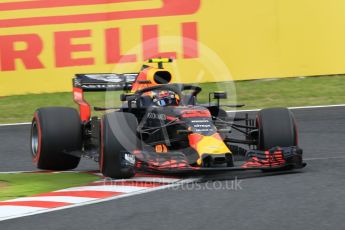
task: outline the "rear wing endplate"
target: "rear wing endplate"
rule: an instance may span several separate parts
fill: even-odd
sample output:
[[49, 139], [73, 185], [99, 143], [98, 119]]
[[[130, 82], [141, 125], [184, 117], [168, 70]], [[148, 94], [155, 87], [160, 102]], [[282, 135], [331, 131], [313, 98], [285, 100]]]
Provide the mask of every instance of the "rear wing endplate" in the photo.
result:
[[110, 73], [98, 73], [96, 74], [76, 74], [73, 80], [73, 88], [81, 88], [84, 92], [93, 91], [112, 91], [131, 90], [132, 86], [136, 79], [139, 73], [126, 73], [122, 74]]

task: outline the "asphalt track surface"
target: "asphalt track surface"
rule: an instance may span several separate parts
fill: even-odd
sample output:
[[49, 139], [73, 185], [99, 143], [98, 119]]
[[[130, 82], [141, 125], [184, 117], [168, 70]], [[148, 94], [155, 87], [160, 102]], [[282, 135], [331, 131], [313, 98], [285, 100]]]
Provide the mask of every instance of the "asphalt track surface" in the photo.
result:
[[[306, 168], [296, 172], [277, 175], [271, 175], [259, 173], [228, 173], [212, 179], [224, 179], [220, 181], [209, 181], [202, 183], [183, 186], [177, 189], [168, 189], [96, 204], [10, 220], [0, 222], [0, 230], [10, 230], [33, 229], [37, 230], [64, 229], [72, 230], [77, 229], [195, 229], [254, 229], [258, 230], [277, 229], [345, 229], [345, 107], [333, 107], [335, 108], [301, 109], [293, 111], [298, 122], [300, 135], [300, 145], [304, 150], [304, 156], [308, 164]], [[36, 170], [31, 163], [29, 152], [29, 125], [0, 127], [0, 152], [1, 156], [0, 171]], [[78, 170], [96, 169], [97, 165], [87, 160], [83, 160]], [[239, 184], [231, 182], [236, 176]]]

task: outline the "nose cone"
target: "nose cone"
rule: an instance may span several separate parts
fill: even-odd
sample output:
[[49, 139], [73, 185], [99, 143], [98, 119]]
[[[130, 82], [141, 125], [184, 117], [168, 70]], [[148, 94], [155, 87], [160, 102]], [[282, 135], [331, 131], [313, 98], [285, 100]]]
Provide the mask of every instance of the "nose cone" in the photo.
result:
[[216, 133], [210, 136], [204, 136], [200, 134], [194, 133], [189, 135], [189, 140], [190, 146], [196, 150], [199, 155], [199, 160], [198, 158], [197, 164], [200, 165], [202, 164], [202, 157], [204, 154], [211, 155], [222, 155], [231, 153], [231, 152], [228, 147], [227, 147], [218, 133]]

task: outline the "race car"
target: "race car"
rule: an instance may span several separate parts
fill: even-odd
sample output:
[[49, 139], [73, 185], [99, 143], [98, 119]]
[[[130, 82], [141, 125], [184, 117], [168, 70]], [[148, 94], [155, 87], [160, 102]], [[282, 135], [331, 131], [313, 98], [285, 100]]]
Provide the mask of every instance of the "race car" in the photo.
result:
[[[73, 97], [79, 108], [79, 113], [75, 108], [55, 107], [40, 108], [35, 111], [31, 127], [31, 150], [33, 161], [39, 169], [50, 170], [70, 170], [77, 167], [82, 157], [90, 158], [99, 163], [99, 170], [104, 176], [114, 178], [130, 178], [140, 171], [165, 174], [176, 173], [208, 173], [243, 170], [259, 170], [266, 171], [302, 168], [306, 165], [302, 158], [302, 150], [298, 146], [298, 132], [293, 113], [286, 108], [271, 108], [259, 110], [255, 118], [249, 118], [248, 114], [232, 117], [223, 109], [224, 106], [239, 107], [243, 105], [223, 105], [221, 101], [227, 98], [227, 93], [220, 91], [209, 93], [209, 103], [198, 103], [198, 94], [203, 90], [199, 85], [174, 83], [174, 77], [171, 71], [162, 65], [174, 61], [167, 58], [153, 58], [143, 65], [139, 73], [128, 73], [76, 74], [73, 80]], [[119, 107], [92, 107], [95, 111], [104, 111], [101, 117], [91, 116], [91, 107], [84, 97], [84, 92], [95, 92], [97, 91], [123, 91], [119, 98], [121, 102]], [[243, 134], [242, 139], [232, 135], [234, 129]]]

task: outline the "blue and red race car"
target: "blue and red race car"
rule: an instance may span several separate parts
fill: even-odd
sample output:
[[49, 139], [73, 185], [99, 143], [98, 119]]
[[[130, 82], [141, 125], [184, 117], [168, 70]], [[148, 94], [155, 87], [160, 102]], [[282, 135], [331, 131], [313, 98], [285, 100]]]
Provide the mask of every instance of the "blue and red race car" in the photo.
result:
[[[204, 173], [240, 170], [285, 170], [302, 168], [306, 165], [302, 159], [302, 151], [298, 146], [298, 137], [296, 124], [292, 113], [287, 108], [275, 108], [263, 109], [258, 112], [255, 119], [250, 119], [248, 115], [231, 117], [222, 108], [221, 100], [228, 98], [226, 92], [213, 92], [209, 94], [209, 104], [198, 104], [198, 95], [203, 89], [197, 85], [172, 83], [175, 76], [162, 65], [173, 60], [165, 58], [157, 58], [144, 65], [139, 73], [77, 74], [73, 80], [73, 90], [74, 100], [79, 106], [79, 112], [73, 108], [57, 107], [37, 108], [32, 122], [31, 135], [31, 149], [33, 160], [39, 169], [54, 170], [69, 170], [77, 167], [82, 156], [99, 161], [99, 168], [104, 176], [115, 178], [129, 178], [139, 171], [146, 171], [160, 173]], [[94, 107], [94, 110], [105, 112], [101, 118], [91, 116], [91, 107], [84, 97], [84, 92], [95, 92], [97, 91], [125, 91], [120, 95], [121, 105], [117, 107]], [[243, 138], [235, 138], [232, 134], [233, 129], [243, 134]]]

